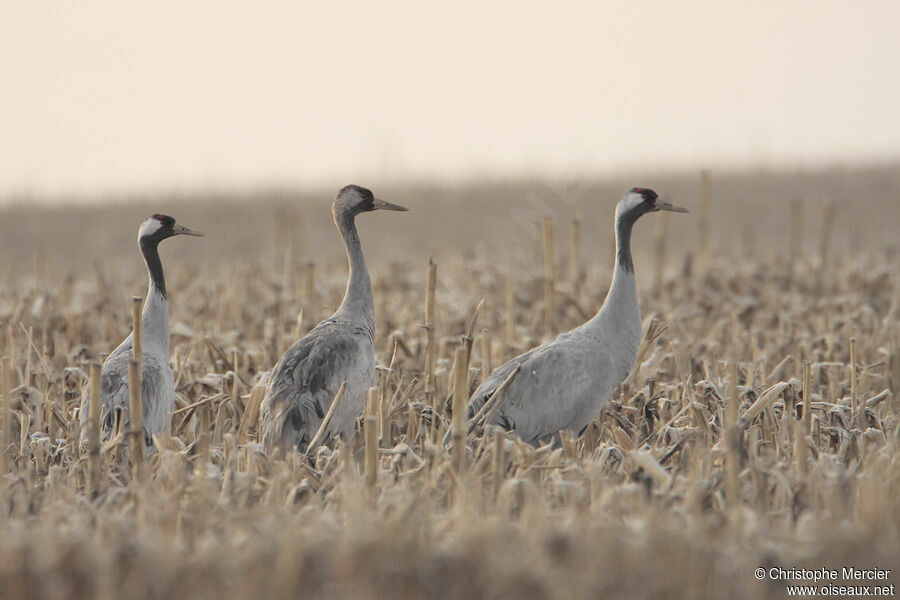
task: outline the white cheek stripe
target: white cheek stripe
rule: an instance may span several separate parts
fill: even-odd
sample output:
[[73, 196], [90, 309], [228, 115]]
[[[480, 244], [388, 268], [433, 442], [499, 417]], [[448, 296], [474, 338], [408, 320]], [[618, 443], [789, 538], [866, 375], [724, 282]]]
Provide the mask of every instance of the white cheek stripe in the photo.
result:
[[162, 227], [162, 223], [157, 219], [153, 217], [150, 217], [144, 222], [142, 224], [139, 231], [139, 238], [151, 235]]
[[633, 193], [629, 193], [624, 200], [624, 208], [629, 211], [637, 207], [643, 200], [642, 196]]
[[643, 198], [638, 194], [628, 192], [619, 203], [616, 208], [616, 218], [618, 219], [621, 215], [630, 211], [637, 207], [637, 206], [643, 202]]

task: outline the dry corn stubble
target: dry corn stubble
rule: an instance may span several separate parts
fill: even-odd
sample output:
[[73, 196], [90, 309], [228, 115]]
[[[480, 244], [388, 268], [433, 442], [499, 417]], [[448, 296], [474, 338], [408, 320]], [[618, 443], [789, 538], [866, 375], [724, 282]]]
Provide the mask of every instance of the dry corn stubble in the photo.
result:
[[[718, 246], [719, 232], [733, 223], [728, 201], [717, 196], [709, 205], [703, 272], [682, 277], [693, 242], [672, 218], [666, 242], [666, 270], [654, 271], [653, 226], [638, 225], [635, 250], [645, 328], [651, 329], [639, 366], [585, 433], [565, 433], [560, 447], [533, 448], [489, 427], [451, 428], [467, 442], [464, 456], [435, 444], [451, 426], [439, 412], [449, 387], [472, 389], [482, 379], [481, 360], [498, 365], [541, 339], [548, 321], [544, 306], [553, 305], [552, 322], [560, 331], [580, 323], [579, 306], [592, 310], [602, 301], [612, 267], [602, 261], [611, 231], [581, 238], [587, 248], [569, 269], [578, 286], [555, 280], [556, 293], [571, 293], [573, 302], [548, 302], [543, 238], [533, 240], [531, 266], [466, 258], [451, 239], [434, 257], [439, 269], [423, 272], [421, 256], [398, 262], [370, 261], [380, 306], [375, 340], [381, 369], [362, 431], [342, 445], [331, 439], [307, 455], [266, 455], [258, 442], [259, 373], [272, 367], [271, 342], [290, 343], [302, 308], [306, 330], [338, 303], [346, 280], [338, 249], [313, 272], [301, 243], [289, 262], [282, 254], [231, 253], [229, 266], [204, 269], [163, 249], [172, 306], [172, 361], [178, 385], [172, 433], [144, 463], [139, 486], [122, 450], [109, 444], [78, 446], [77, 409], [93, 363], [129, 333], [129, 299], [144, 284], [129, 264], [97, 264], [47, 253], [41, 276], [4, 265], [0, 302], [5, 354], [3, 436], [10, 474], [0, 482], [0, 573], [5, 597], [201, 598], [274, 597], [525, 597], [529, 598], [707, 596], [750, 598], [782, 593], [752, 576], [758, 565], [821, 567], [827, 565], [892, 568], [900, 555], [900, 463], [897, 458], [896, 383], [900, 268], [890, 240], [858, 254], [828, 250], [828, 285], [823, 288], [820, 260], [775, 231], [757, 230], [775, 252], [744, 255]], [[454, 361], [472, 358], [473, 306], [482, 297], [477, 326], [487, 331], [466, 373], [451, 373]], [[845, 210], [836, 201], [828, 225], [829, 244], [841, 248]], [[814, 208], [804, 238], [818, 241]], [[425, 313], [426, 332], [422, 330], [426, 290], [435, 290]], [[454, 353], [468, 334], [468, 352]], [[729, 186], [716, 178], [715, 194]]]

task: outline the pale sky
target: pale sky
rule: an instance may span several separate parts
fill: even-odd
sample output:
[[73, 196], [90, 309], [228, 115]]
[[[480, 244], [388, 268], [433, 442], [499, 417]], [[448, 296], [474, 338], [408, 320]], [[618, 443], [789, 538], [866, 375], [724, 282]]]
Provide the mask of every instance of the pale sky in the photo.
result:
[[326, 186], [335, 189], [352, 180], [360, 183], [538, 176], [600, 175], [624, 170], [811, 166], [900, 159], [900, 7], [897, 0], [707, 2], [698, 0], [581, 2], [326, 2], [193, 0], [127, 1], [1, 0], [0, 15], [0, 195], [86, 195], [155, 190], [250, 189], [256, 186]]

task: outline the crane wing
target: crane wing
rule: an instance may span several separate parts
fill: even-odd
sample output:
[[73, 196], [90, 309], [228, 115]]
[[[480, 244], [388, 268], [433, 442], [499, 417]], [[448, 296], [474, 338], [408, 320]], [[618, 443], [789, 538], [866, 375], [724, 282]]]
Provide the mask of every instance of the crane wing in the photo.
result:
[[491, 372], [487, 379], [482, 382], [472, 395], [468, 404], [468, 418], [471, 418], [477, 414], [496, 390], [515, 368], [516, 365], [525, 364], [535, 352], [539, 351], [543, 347], [536, 347], [514, 358]]
[[279, 360], [270, 377], [266, 395], [261, 408], [263, 441], [268, 450], [277, 445], [286, 450], [297, 446], [303, 450], [315, 434], [342, 382], [358, 379], [360, 371], [365, 369], [361, 359], [360, 343], [356, 336], [333, 323], [327, 322], [315, 328], [309, 335], [296, 342]]
[[610, 353], [602, 350], [582, 351], [578, 344], [566, 343], [568, 339], [562, 338], [517, 357], [499, 369], [476, 391], [470, 405], [476, 412], [517, 363], [521, 364], [521, 370], [505, 391], [491, 422], [508, 430], [515, 430], [522, 440], [533, 443], [546, 440], [562, 429], [579, 429], [590, 421], [628, 371], [617, 367]]
[[[115, 429], [116, 409], [123, 411], [123, 429], [130, 425], [129, 406], [128, 364], [131, 357], [132, 347], [129, 338], [114, 351], [103, 364], [101, 374], [101, 404], [100, 423], [102, 439], [108, 439]], [[174, 407], [174, 390], [167, 391], [167, 373], [168, 365], [161, 365], [152, 355], [144, 354], [142, 358], [142, 413], [144, 429], [148, 434], [158, 433], [164, 428]], [[82, 432], [86, 434], [89, 415], [89, 383], [83, 390], [80, 417]]]

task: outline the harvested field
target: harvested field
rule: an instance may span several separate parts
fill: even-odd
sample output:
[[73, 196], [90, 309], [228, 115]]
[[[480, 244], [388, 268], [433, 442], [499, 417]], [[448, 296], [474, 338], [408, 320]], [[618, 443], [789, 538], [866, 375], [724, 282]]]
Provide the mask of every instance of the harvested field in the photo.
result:
[[[900, 168], [714, 175], [707, 190], [696, 175], [629, 180], [496, 183], [454, 188], [398, 187], [375, 191], [412, 209], [409, 214], [364, 216], [358, 221], [376, 296], [378, 380], [375, 406], [348, 444], [327, 444], [308, 456], [266, 455], [257, 439], [256, 407], [263, 389], [254, 384], [288, 346], [338, 306], [346, 283], [345, 257], [329, 216], [333, 191], [295, 196], [285, 191], [226, 197], [130, 198], [128, 203], [34, 206], [26, 198], [0, 209], [0, 350], [4, 365], [0, 513], [0, 574], [5, 598], [570, 598], [785, 597], [792, 581], [767, 575], [770, 568], [891, 569], [888, 579], [820, 581], [815, 585], [894, 585], [900, 565]], [[461, 468], [439, 443], [448, 427], [454, 351], [471, 348], [466, 385], [471, 392], [489, 370], [553, 334], [578, 325], [600, 307], [612, 273], [612, 209], [625, 188], [647, 184], [691, 209], [690, 215], [649, 216], [636, 226], [634, 249], [645, 335], [637, 367], [585, 432], [564, 432], [558, 445], [533, 448], [504, 433], [472, 427]], [[204, 240], [171, 240], [160, 247], [169, 290], [177, 408], [171, 430], [136, 477], [121, 444], [104, 444], [96, 464], [79, 441], [78, 410], [91, 367], [130, 333], [132, 296], [145, 294], [146, 274], [134, 241], [139, 223], [151, 212], [165, 212], [208, 234]], [[429, 256], [437, 267], [433, 325], [424, 327]], [[376, 437], [375, 471], [367, 461], [364, 429]], [[429, 334], [436, 349], [433, 374], [426, 359]], [[553, 311], [546, 311], [545, 278], [551, 278]], [[544, 247], [549, 243], [553, 262], [543, 265]]]

